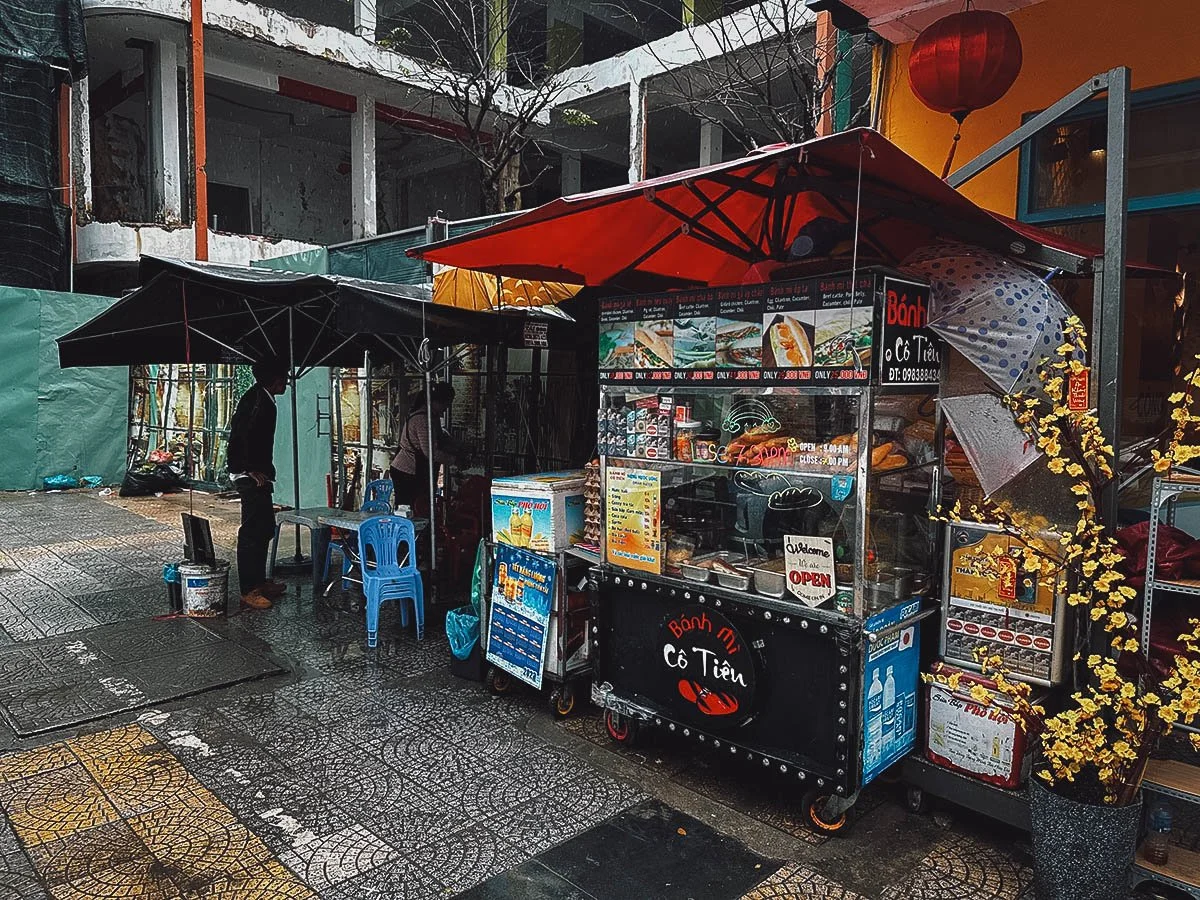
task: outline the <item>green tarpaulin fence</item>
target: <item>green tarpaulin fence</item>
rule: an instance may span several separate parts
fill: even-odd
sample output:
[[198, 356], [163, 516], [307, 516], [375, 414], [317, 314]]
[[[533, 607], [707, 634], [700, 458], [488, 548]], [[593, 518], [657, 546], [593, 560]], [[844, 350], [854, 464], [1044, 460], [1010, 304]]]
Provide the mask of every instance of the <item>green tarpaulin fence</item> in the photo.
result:
[[119, 483], [124, 474], [127, 436], [129, 368], [122, 367], [60, 369], [56, 339], [110, 306], [113, 298], [0, 286], [0, 359], [4, 360], [4, 387], [0, 397], [0, 490], [30, 490], [40, 488], [44, 477], [57, 474], [102, 476], [106, 483]]

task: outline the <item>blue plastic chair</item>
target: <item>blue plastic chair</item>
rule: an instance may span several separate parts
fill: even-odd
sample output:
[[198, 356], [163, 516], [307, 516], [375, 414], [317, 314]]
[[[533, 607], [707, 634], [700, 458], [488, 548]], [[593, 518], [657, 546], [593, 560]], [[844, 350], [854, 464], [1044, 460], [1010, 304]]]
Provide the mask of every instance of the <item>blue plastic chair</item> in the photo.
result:
[[[344, 544], [330, 540], [327, 550], [324, 565], [322, 581], [327, 582], [332, 563], [332, 557], [335, 546], [341, 550], [342, 560], [343, 589], [348, 589], [350, 582], [346, 581], [344, 576], [348, 575], [353, 567], [355, 560]], [[366, 512], [391, 513], [393, 509], [389, 501], [384, 499], [367, 499], [363, 503], [360, 511]]]
[[368, 647], [374, 648], [377, 643], [380, 605], [387, 600], [397, 600], [400, 605], [401, 626], [407, 628], [409, 615], [406, 599], [412, 603], [418, 640], [423, 640], [424, 622], [424, 597], [423, 582], [417, 567], [415, 529], [411, 519], [394, 516], [378, 516], [366, 520], [360, 526], [358, 536], [366, 609]]
[[394, 511], [394, 482], [389, 478], [369, 481], [364, 490], [364, 502], [361, 509], [365, 511], [369, 509], [374, 510], [379, 507], [367, 505], [382, 501], [386, 504], [387, 512]]

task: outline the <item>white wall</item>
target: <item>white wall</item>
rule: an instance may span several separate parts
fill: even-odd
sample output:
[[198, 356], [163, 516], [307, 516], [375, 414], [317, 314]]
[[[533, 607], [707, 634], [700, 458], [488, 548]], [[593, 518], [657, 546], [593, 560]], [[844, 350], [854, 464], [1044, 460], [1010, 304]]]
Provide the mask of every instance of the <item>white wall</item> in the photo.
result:
[[347, 162], [348, 146], [312, 140], [296, 135], [284, 139], [262, 134], [259, 129], [238, 123], [213, 119], [208, 122], [208, 177], [209, 181], [249, 188], [254, 228], [257, 233], [274, 234], [310, 243], [326, 244], [350, 240], [351, 191], [349, 167], [343, 175], [338, 166]]

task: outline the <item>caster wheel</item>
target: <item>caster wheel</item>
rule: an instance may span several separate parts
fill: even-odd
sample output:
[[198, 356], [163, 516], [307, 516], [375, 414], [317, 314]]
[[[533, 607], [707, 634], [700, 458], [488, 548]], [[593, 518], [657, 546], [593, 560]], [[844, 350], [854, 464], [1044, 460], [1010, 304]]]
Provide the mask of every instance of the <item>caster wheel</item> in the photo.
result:
[[802, 800], [802, 811], [805, 823], [810, 830], [821, 835], [831, 836], [844, 834], [848, 829], [848, 818], [845, 812], [837, 816], [831, 816], [825, 812], [825, 806], [828, 796], [810, 792]]
[[486, 673], [485, 684], [489, 692], [495, 695], [505, 695], [511, 692], [514, 686], [514, 681], [511, 675], [491, 665]]
[[914, 786], [908, 786], [906, 796], [906, 804], [907, 808], [911, 813], [918, 814], [925, 814], [931, 809], [931, 803], [930, 799], [921, 788]]
[[552, 706], [555, 717], [565, 719], [573, 713], [576, 707], [576, 693], [573, 687], [568, 684], [564, 684], [559, 690], [555, 692]]
[[606, 728], [611, 738], [620, 745], [631, 746], [636, 742], [638, 733], [639, 723], [631, 718], [621, 715], [610, 710], [606, 710], [604, 719]]

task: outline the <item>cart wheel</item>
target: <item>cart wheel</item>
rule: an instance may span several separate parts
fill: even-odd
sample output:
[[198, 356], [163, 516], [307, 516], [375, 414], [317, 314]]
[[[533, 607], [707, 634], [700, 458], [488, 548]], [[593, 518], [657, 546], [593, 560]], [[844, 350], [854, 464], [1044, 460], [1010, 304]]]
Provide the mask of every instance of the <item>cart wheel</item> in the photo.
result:
[[485, 684], [489, 692], [495, 695], [504, 695], [510, 693], [514, 684], [512, 676], [494, 666], [489, 666], [486, 676]]
[[605, 726], [610, 736], [615, 742], [627, 746], [632, 746], [637, 740], [639, 724], [634, 719], [620, 715], [611, 710], [605, 710]]
[[802, 800], [802, 807], [805, 824], [815, 833], [823, 835], [838, 835], [843, 834], [847, 831], [848, 819], [846, 811], [835, 817], [828, 816], [825, 812], [825, 805], [830, 796], [821, 795], [814, 791], [806, 794]]
[[559, 690], [555, 692], [553, 699], [553, 713], [557, 718], [564, 719], [571, 715], [576, 706], [576, 693], [573, 687], [568, 683], [564, 683]]
[[924, 814], [928, 812], [931, 806], [930, 798], [925, 794], [922, 788], [911, 785], [907, 787], [906, 806], [911, 813], [918, 814]]

